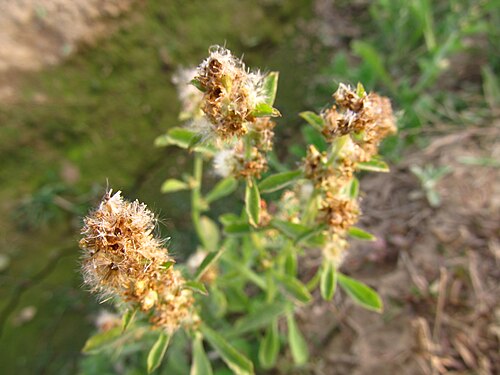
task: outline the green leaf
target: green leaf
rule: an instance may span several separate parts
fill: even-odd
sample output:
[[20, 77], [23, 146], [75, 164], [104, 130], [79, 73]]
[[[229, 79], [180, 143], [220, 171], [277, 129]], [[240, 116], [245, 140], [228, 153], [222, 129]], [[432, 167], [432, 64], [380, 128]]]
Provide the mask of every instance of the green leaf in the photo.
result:
[[296, 322], [294, 318], [293, 313], [288, 313], [287, 316], [288, 334], [288, 338], [289, 344], [294, 362], [298, 365], [302, 365], [308, 362], [309, 356], [309, 352], [307, 344], [305, 340], [297, 326]]
[[325, 226], [322, 225], [315, 228], [309, 230], [305, 232], [298, 236], [295, 240], [295, 244], [299, 244], [304, 243], [311, 246], [317, 246], [321, 247], [324, 245], [326, 238], [324, 234]]
[[279, 72], [269, 72], [264, 79], [263, 85], [263, 89], [266, 99], [265, 98], [265, 103], [271, 106], [273, 105], [275, 100], [278, 84]]
[[288, 251], [288, 252], [285, 257], [284, 267], [287, 274], [291, 276], [295, 276], [297, 273], [297, 258], [296, 251], [291, 250], [293, 251]]
[[194, 277], [197, 282], [209, 268], [213, 263], [215, 263], [222, 254], [223, 253], [222, 248], [221, 250], [214, 252], [209, 253], [204, 259], [198, 268], [196, 272]]
[[219, 334], [204, 324], [202, 324], [200, 328], [204, 336], [214, 349], [218, 352], [222, 359], [233, 372], [238, 375], [249, 375], [254, 374], [253, 363], [231, 345]]
[[366, 94], [366, 91], [362, 83], [360, 82], [358, 82], [356, 90], [356, 94], [361, 98]]
[[239, 275], [244, 277], [251, 281], [261, 289], [266, 291], [267, 287], [266, 282], [263, 277], [262, 277], [240, 261], [236, 261], [225, 259], [225, 261], [231, 265], [232, 269], [238, 273]]
[[262, 102], [263, 103], [258, 103], [255, 108], [252, 112], [252, 116], [257, 117], [277, 117], [281, 116], [280, 112], [277, 109], [266, 103]]
[[358, 197], [359, 193], [359, 181], [358, 179], [354, 177], [351, 181], [349, 185], [349, 196], [351, 199], [355, 199]]
[[260, 208], [261, 210], [260, 201], [260, 195], [258, 187], [254, 179], [250, 179], [252, 180], [247, 181], [245, 195], [245, 202], [246, 212], [249, 219], [249, 223], [253, 226], [258, 226], [260, 219]]
[[289, 275], [283, 274], [275, 274], [277, 279], [283, 286], [288, 293], [294, 298], [298, 301], [305, 304], [311, 301], [312, 297], [310, 293], [304, 284], [294, 277]]
[[204, 247], [207, 251], [212, 252], [217, 251], [220, 237], [219, 229], [215, 222], [206, 216], [201, 216], [200, 221], [201, 233], [199, 233], [202, 243]]
[[242, 236], [251, 232], [251, 227], [249, 223], [245, 221], [239, 220], [241, 221], [230, 223], [224, 226], [224, 233], [231, 236]]
[[168, 179], [162, 184], [161, 188], [161, 192], [164, 193], [169, 193], [189, 189], [189, 185], [185, 182], [175, 179]]
[[205, 286], [202, 282], [193, 280], [189, 280], [191, 281], [186, 281], [183, 286], [185, 289], [189, 289], [195, 292], [199, 293], [203, 295], [208, 295], [208, 292]]
[[351, 298], [357, 303], [367, 309], [379, 312], [383, 312], [383, 305], [379, 295], [376, 291], [361, 282], [339, 273], [338, 276], [338, 281], [340, 285]]
[[395, 86], [393, 81], [391, 77], [385, 67], [384, 62], [382, 57], [374, 46], [368, 43], [363, 41], [358, 40], [352, 43], [352, 48], [355, 54], [363, 59], [365, 63], [369, 66], [373, 73], [375, 77], [377, 77], [393, 91], [395, 90]]
[[292, 171], [279, 173], [271, 175], [267, 177], [259, 183], [259, 188], [262, 193], [268, 193], [276, 191], [281, 189], [287, 186], [293, 182], [302, 175], [302, 171], [298, 170]]
[[129, 308], [124, 314], [122, 318], [122, 332], [124, 332], [128, 327], [133, 320], [137, 312], [138, 308]]
[[213, 371], [209, 360], [205, 352], [203, 344], [201, 335], [198, 333], [192, 343], [192, 347], [193, 359], [191, 368], [190, 375], [212, 375]]
[[107, 331], [95, 334], [88, 339], [83, 347], [82, 352], [86, 354], [95, 354], [109, 347], [114, 344], [116, 340], [122, 336], [123, 331], [121, 327], [116, 327]]
[[320, 289], [321, 295], [324, 300], [328, 301], [332, 300], [336, 290], [337, 278], [337, 273], [334, 266], [331, 262], [326, 261], [323, 266], [322, 273], [321, 271]]
[[357, 239], [371, 241], [375, 241], [376, 237], [372, 234], [365, 231], [357, 227], [350, 227], [348, 231], [349, 236], [350, 236]]
[[233, 224], [234, 223], [239, 222], [242, 220], [239, 216], [232, 213], [226, 213], [219, 216], [219, 220], [224, 226], [229, 224]]
[[306, 233], [311, 229], [301, 224], [294, 223], [286, 221], [276, 219], [272, 219], [270, 223], [271, 226], [279, 231], [291, 239], [295, 240]]
[[159, 267], [165, 271], [169, 269], [169, 268], [175, 264], [175, 261], [171, 260], [172, 261], [167, 261], [163, 263], [163, 264]]
[[229, 195], [235, 191], [238, 185], [238, 183], [236, 179], [232, 177], [227, 177], [217, 183], [213, 189], [205, 196], [205, 200], [210, 203], [224, 197]]
[[194, 144], [200, 140], [200, 135], [197, 133], [192, 131], [185, 128], [177, 127], [173, 127], [165, 134], [156, 138], [155, 142], [155, 146], [160, 147], [164, 146], [175, 145], [181, 148], [187, 149], [191, 149], [195, 151], [206, 153], [211, 155], [215, 154], [216, 150], [213, 145], [207, 144]]
[[166, 135], [158, 137], [155, 141], [155, 145], [158, 146], [176, 145], [179, 147], [186, 149], [188, 148], [191, 141], [196, 137], [196, 133], [187, 129], [178, 127], [174, 127], [169, 130]]
[[157, 340], [149, 352], [147, 359], [147, 369], [148, 373], [151, 373], [157, 369], [160, 365], [163, 359], [167, 349], [170, 339], [170, 335], [163, 331], [160, 334]]
[[357, 169], [361, 170], [377, 172], [388, 172], [390, 171], [388, 165], [384, 161], [380, 160], [370, 160], [372, 161], [364, 162], [360, 162], [356, 164]]
[[310, 111], [304, 111], [306, 112], [301, 112], [299, 115], [309, 124], [315, 129], [320, 132], [322, 132], [325, 124], [324, 125], [324, 120], [322, 117], [315, 113]]
[[207, 91], [205, 86], [199, 81], [195, 79], [194, 79], [189, 82], [199, 90], [203, 92], [205, 92]]
[[280, 348], [279, 332], [278, 327], [278, 321], [275, 319], [271, 324], [267, 330], [265, 336], [261, 342], [259, 348], [258, 356], [259, 358], [259, 362], [264, 369], [269, 369], [273, 367], [276, 363]]
[[275, 302], [271, 304], [262, 304], [259, 308], [237, 320], [234, 325], [234, 329], [230, 331], [231, 336], [239, 336], [245, 333], [251, 332], [255, 332], [270, 324], [286, 311], [286, 304], [279, 302]]

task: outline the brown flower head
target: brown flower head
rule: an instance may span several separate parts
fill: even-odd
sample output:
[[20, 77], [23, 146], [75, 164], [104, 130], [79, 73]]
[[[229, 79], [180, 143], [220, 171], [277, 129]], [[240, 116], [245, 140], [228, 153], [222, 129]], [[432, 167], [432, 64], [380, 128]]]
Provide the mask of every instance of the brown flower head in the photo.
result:
[[171, 332], [178, 328], [181, 324], [188, 324], [193, 318], [193, 302], [192, 292], [184, 288], [184, 280], [179, 272], [173, 269], [174, 260], [170, 256], [162, 241], [153, 235], [156, 221], [153, 214], [144, 204], [137, 201], [131, 202], [124, 200], [119, 192], [112, 195], [110, 190], [102, 200], [98, 208], [85, 218], [80, 245], [82, 251], [82, 271], [85, 284], [89, 286], [92, 292], [98, 292], [104, 297], [117, 297], [121, 300], [139, 308], [143, 311], [151, 312], [151, 319], [154, 324]]
[[328, 225], [330, 230], [335, 233], [343, 233], [357, 222], [360, 211], [357, 202], [354, 200], [336, 196], [330, 192], [327, 192], [323, 198], [320, 207], [320, 213], [318, 217], [319, 221]]
[[252, 113], [258, 102], [263, 101], [262, 74], [248, 72], [243, 62], [235, 58], [229, 50], [219, 46], [211, 47], [210, 56], [198, 67], [198, 74], [195, 78], [195, 83], [204, 92], [201, 108], [209, 120], [218, 136], [224, 140], [234, 136], [240, 137], [248, 132], [248, 123], [254, 120]]

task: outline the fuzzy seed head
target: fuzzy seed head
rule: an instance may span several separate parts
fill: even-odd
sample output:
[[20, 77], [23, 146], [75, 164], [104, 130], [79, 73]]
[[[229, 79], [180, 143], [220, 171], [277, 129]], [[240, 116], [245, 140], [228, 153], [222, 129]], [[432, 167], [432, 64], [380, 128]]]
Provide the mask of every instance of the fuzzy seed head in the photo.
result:
[[[184, 280], [179, 272], [172, 268], [174, 261], [170, 256], [162, 241], [153, 235], [156, 222], [154, 215], [144, 204], [137, 201], [130, 202], [123, 199], [120, 192], [113, 194], [110, 190], [102, 200], [98, 208], [85, 218], [80, 245], [82, 252], [82, 271], [85, 285], [93, 292], [97, 292], [104, 298], [115, 297], [122, 301], [138, 307], [144, 312], [151, 311], [152, 321], [158, 326], [173, 333], [181, 324], [187, 324], [192, 316], [193, 298], [190, 291], [183, 290]], [[182, 294], [182, 298], [175, 297]]]
[[216, 134], [222, 139], [227, 139], [234, 136], [238, 138], [248, 133], [249, 122], [254, 120], [252, 113], [258, 102], [263, 100], [262, 93], [262, 76], [259, 72], [249, 73], [241, 60], [235, 58], [228, 49], [218, 46], [211, 48], [209, 57], [199, 66], [195, 80], [204, 93], [201, 108], [211, 123]]

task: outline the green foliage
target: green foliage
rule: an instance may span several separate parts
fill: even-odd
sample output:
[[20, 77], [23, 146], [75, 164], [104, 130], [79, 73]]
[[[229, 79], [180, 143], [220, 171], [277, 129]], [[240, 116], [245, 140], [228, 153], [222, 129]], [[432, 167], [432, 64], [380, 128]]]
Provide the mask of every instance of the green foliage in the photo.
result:
[[309, 350], [306, 342], [303, 336], [298, 327], [293, 314], [289, 313], [287, 315], [288, 336], [288, 340], [294, 362], [298, 365], [303, 365], [308, 362], [309, 356]]
[[201, 335], [198, 333], [192, 343], [193, 360], [191, 368], [190, 375], [212, 375], [213, 371], [209, 360], [205, 352]]
[[378, 312], [382, 312], [383, 308], [382, 302], [378, 294], [371, 288], [359, 281], [353, 279], [340, 273], [338, 275], [338, 281], [343, 290], [353, 299], [353, 301], [367, 309], [372, 310]]
[[206, 339], [210, 344], [218, 353], [229, 368], [237, 375], [247, 375], [254, 374], [253, 363], [237, 350], [219, 334], [205, 325], [202, 324], [201, 331]]
[[259, 362], [261, 366], [265, 369], [269, 369], [275, 366], [278, 356], [280, 348], [280, 342], [278, 326], [278, 321], [275, 319], [269, 326], [266, 332], [264, 337], [261, 341], [259, 347]]
[[427, 200], [431, 207], [439, 207], [441, 203], [441, 199], [439, 194], [436, 189], [437, 183], [445, 176], [451, 172], [451, 168], [447, 166], [439, 167], [435, 167], [431, 165], [427, 165], [423, 168], [416, 165], [410, 167], [411, 172], [419, 179]]
[[157, 369], [161, 364], [166, 352], [170, 339], [170, 335], [162, 331], [159, 335], [157, 340], [151, 349], [148, 355], [147, 362], [147, 369], [148, 373], [151, 373]]
[[325, 261], [323, 267], [321, 271], [320, 288], [321, 295], [324, 300], [328, 301], [332, 300], [336, 290], [337, 280], [337, 272], [334, 266], [331, 262]]

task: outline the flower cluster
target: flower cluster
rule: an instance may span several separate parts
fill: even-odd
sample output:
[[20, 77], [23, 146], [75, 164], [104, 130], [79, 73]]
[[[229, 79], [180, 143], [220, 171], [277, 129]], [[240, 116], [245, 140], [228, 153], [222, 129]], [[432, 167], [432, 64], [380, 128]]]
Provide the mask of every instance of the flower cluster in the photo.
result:
[[349, 135], [351, 136], [346, 140], [349, 151], [347, 157], [354, 161], [367, 161], [377, 154], [379, 144], [383, 138], [393, 133], [397, 130], [389, 98], [382, 97], [375, 93], [367, 94], [360, 85], [356, 92], [348, 86], [340, 84], [338, 89], [333, 96], [336, 102], [334, 106], [325, 111], [322, 115], [324, 122], [323, 134], [328, 142], [332, 142], [342, 136]]
[[193, 81], [203, 94], [200, 104], [201, 109], [209, 123], [220, 152], [215, 157], [214, 164], [216, 173], [224, 177], [231, 175], [238, 178], [259, 177], [267, 168], [266, 153], [272, 150], [275, 124], [271, 119], [277, 112], [267, 115], [256, 112], [258, 105], [268, 100], [264, 86], [266, 77], [259, 72], [249, 72], [242, 61], [234, 57], [229, 50], [219, 46], [211, 47], [210, 56], [198, 67], [196, 76]]
[[80, 245], [82, 251], [82, 271], [85, 284], [90, 287], [91, 291], [100, 293], [104, 298], [115, 297], [149, 314], [152, 324], [169, 332], [175, 331], [180, 325], [192, 325], [197, 319], [193, 309], [194, 300], [191, 291], [185, 288], [185, 281], [179, 271], [173, 268], [174, 261], [170, 256], [162, 241], [153, 235], [156, 221], [153, 214], [144, 204], [137, 201], [131, 202], [124, 200], [119, 192], [112, 194], [110, 190], [102, 200], [98, 208], [85, 218]]
[[201, 108], [211, 123], [217, 135], [224, 140], [233, 136], [240, 137], [248, 132], [248, 124], [254, 121], [253, 112], [257, 104], [263, 100], [262, 75], [258, 72], [252, 73], [247, 71], [243, 62], [234, 57], [229, 50], [219, 46], [213, 46], [210, 51], [210, 55], [198, 68], [198, 75], [194, 78], [198, 87], [204, 93]]
[[328, 151], [321, 152], [311, 145], [303, 162], [303, 169], [304, 175], [314, 186], [317, 198], [318, 214], [316, 218], [318, 224], [326, 226], [327, 243], [323, 250], [325, 258], [329, 260], [338, 267], [342, 262], [348, 245], [346, 240], [348, 231], [358, 220], [360, 213], [357, 195], [353, 195], [350, 188], [354, 182], [354, 173], [360, 163], [369, 161], [377, 154], [379, 144], [383, 138], [396, 131], [394, 117], [389, 99], [380, 96], [374, 93], [366, 94], [361, 85], [356, 92], [344, 84], [341, 84], [333, 96], [337, 104], [322, 113], [321, 118], [323, 125], [322, 133], [327, 141], [331, 146]]

